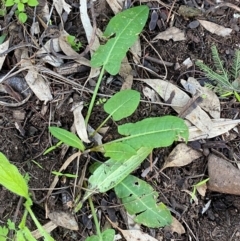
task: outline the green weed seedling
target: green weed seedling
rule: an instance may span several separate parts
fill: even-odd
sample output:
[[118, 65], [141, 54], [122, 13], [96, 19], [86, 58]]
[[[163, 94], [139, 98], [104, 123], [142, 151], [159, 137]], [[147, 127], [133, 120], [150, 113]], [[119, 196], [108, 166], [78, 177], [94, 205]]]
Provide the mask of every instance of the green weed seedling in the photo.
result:
[[[88, 199], [96, 228], [97, 234], [86, 239], [88, 241], [112, 241], [115, 233], [114, 229], [100, 230], [100, 226], [91, 197], [97, 193], [105, 193], [113, 188], [127, 210], [130, 214], [135, 214], [135, 221], [150, 227], [162, 227], [171, 223], [172, 220], [170, 212], [163, 203], [157, 203], [157, 194], [150, 185], [134, 176], [130, 175], [146, 158], [150, 154], [154, 148], [165, 147], [170, 145], [181, 136], [186, 142], [188, 139], [188, 128], [182, 119], [172, 116], [164, 116], [144, 119], [135, 123], [129, 123], [118, 125], [118, 132], [122, 137], [107, 143], [89, 148], [85, 147], [82, 141], [74, 134], [61, 128], [55, 127], [49, 127], [50, 133], [60, 141], [68, 145], [77, 149], [80, 153], [87, 154], [91, 152], [102, 152], [105, 157], [110, 157], [107, 161], [94, 168], [92, 175], [88, 178], [88, 182], [84, 195], [77, 194], [74, 201], [74, 207], [73, 212], [76, 213], [80, 210], [84, 202]], [[144, 26], [148, 18], [149, 10], [147, 6], [139, 6], [123, 11], [111, 19], [103, 35], [108, 39], [106, 44], [100, 46], [93, 56], [91, 61], [92, 67], [101, 67], [101, 71], [88, 110], [85, 120], [87, 126], [95, 101], [98, 90], [103, 76], [106, 71], [112, 75], [116, 75], [119, 71], [121, 62], [129, 48], [133, 45]], [[99, 126], [91, 136], [93, 137], [97, 131], [111, 118], [116, 122], [133, 114], [140, 102], [140, 93], [134, 90], [125, 90], [117, 93], [105, 102], [103, 106], [108, 116]]]
[[234, 95], [237, 100], [240, 101], [240, 94], [239, 96], [240, 90], [240, 50], [236, 50], [235, 53], [232, 65], [232, 67], [229, 71], [224, 68], [216, 47], [214, 44], [211, 49], [215, 68], [215, 70], [212, 69], [200, 61], [196, 61], [196, 65], [203, 71], [210, 80], [214, 81], [214, 85], [210, 84], [205, 85], [214, 90], [218, 93], [223, 97]]
[[17, 4], [17, 8], [16, 12], [15, 12], [18, 17], [18, 18], [21, 23], [25, 23], [26, 22], [28, 17], [25, 11], [26, 5], [32, 7], [34, 7], [38, 5], [39, 4], [37, 0], [6, 0], [5, 5], [6, 7], [10, 7], [14, 5], [15, 4]]
[[15, 228], [15, 224], [8, 220], [7, 226], [0, 226], [0, 241], [9, 240], [7, 236], [10, 229], [14, 231], [14, 240], [21, 241], [36, 241], [36, 239], [32, 236], [31, 232], [26, 225], [27, 216], [29, 213], [33, 221], [44, 238], [45, 241], [54, 241], [54, 239], [47, 233], [39, 222], [34, 213], [33, 213], [31, 208], [32, 204], [32, 200], [29, 193], [27, 181], [20, 173], [15, 165], [11, 164], [3, 153], [0, 152], [0, 184], [10, 191], [22, 197], [26, 200], [24, 204], [25, 210], [21, 221], [18, 227], [19, 228]]
[[70, 45], [75, 51], [79, 51], [82, 46], [82, 44], [75, 38], [76, 37], [72, 35], [68, 35], [66, 38], [67, 41]]

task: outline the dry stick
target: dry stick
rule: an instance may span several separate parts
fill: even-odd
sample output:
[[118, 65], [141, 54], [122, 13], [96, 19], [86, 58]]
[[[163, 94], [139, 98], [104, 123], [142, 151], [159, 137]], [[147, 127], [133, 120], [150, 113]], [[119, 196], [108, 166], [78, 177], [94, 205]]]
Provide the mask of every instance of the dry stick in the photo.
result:
[[174, 6], [176, 2], [176, 0], [174, 0], [172, 5], [171, 6], [170, 10], [168, 14], [168, 16], [166, 21], [168, 24], [172, 11]]
[[213, 11], [218, 8], [223, 7], [228, 7], [233, 9], [239, 12], [240, 12], [240, 8], [235, 5], [231, 3], [230, 3], [225, 2], [221, 3], [217, 5], [212, 7], [206, 11], [206, 14], [208, 14], [212, 11]]

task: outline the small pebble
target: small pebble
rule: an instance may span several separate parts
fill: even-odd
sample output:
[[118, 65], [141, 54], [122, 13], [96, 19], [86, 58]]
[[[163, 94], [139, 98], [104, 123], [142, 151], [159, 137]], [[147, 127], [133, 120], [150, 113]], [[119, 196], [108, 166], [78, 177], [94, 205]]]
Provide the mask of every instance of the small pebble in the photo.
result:
[[198, 27], [199, 26], [199, 22], [197, 20], [190, 22], [188, 25], [188, 26], [190, 29], [194, 29]]

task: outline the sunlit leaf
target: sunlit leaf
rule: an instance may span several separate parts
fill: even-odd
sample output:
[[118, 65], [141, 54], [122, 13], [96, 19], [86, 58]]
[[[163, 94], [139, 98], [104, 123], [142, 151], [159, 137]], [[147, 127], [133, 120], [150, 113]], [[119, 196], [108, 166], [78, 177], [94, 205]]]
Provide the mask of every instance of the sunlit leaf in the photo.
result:
[[161, 147], [165, 147], [170, 145], [181, 136], [186, 142], [188, 139], [188, 128], [182, 119], [177, 117], [171, 116], [166, 116], [162, 117], [148, 118], [138, 122], [134, 123], [129, 123], [118, 126], [118, 132], [123, 135], [128, 136], [123, 139], [123, 143], [129, 144], [134, 148], [138, 149], [142, 146], [154, 148]]
[[128, 50], [134, 43], [137, 39], [138, 35], [142, 30], [147, 20], [149, 11], [149, 7], [141, 5], [143, 6], [134, 7], [117, 14], [110, 21], [104, 33], [104, 37], [110, 38], [105, 45], [101, 45], [98, 49], [94, 54], [91, 61], [91, 65], [94, 67], [99, 67], [103, 66], [109, 74], [116, 75], [119, 71], [121, 62], [125, 56]]
[[140, 93], [134, 90], [125, 90], [119, 92], [110, 98], [104, 105], [104, 109], [108, 114], [112, 116], [115, 121], [117, 121], [129, 116], [135, 111], [140, 101]]
[[82, 142], [77, 136], [70, 132], [64, 129], [57, 127], [49, 127], [49, 130], [52, 135], [61, 141], [69, 146], [77, 148], [82, 151], [84, 150], [84, 146]]
[[23, 177], [18, 170], [16, 166], [11, 164], [3, 153], [0, 152], [0, 184], [12, 192], [29, 200], [28, 187], [26, 183], [26, 182]]

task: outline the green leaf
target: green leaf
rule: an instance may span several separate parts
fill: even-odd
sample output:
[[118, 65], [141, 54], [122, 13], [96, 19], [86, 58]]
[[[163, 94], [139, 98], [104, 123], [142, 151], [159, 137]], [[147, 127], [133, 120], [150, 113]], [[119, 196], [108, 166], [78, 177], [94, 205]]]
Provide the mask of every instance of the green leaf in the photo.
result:
[[15, 4], [14, 0], [8, 0], [5, 2], [5, 6], [8, 7], [13, 6]]
[[27, 20], [27, 14], [23, 12], [20, 12], [18, 16], [19, 20], [21, 23], [25, 23]]
[[134, 7], [117, 14], [110, 21], [104, 33], [104, 37], [110, 38], [106, 44], [100, 46], [94, 54], [91, 61], [91, 65], [94, 67], [99, 67], [103, 66], [109, 74], [116, 75], [119, 71], [121, 62], [125, 56], [128, 50], [134, 43], [136, 41], [139, 34], [142, 30], [147, 20], [149, 12], [149, 8], [146, 6], [137, 6], [139, 7]]
[[112, 116], [115, 121], [117, 121], [129, 116], [135, 111], [140, 101], [140, 93], [134, 90], [124, 90], [117, 93], [108, 100], [104, 105], [104, 109], [108, 114]]
[[147, 157], [152, 150], [151, 148], [141, 147], [137, 152], [137, 154], [126, 160], [120, 161], [116, 161], [112, 159], [110, 159], [104, 163], [99, 166], [90, 177], [89, 180], [89, 186], [83, 198], [85, 201], [88, 197], [96, 192], [101, 192], [101, 193], [105, 192], [109, 190], [115, 186], [125, 178], [141, 164], [143, 160]]
[[4, 41], [7, 35], [4, 34], [0, 36], [0, 43], [1, 45]]
[[0, 184], [12, 192], [29, 200], [28, 187], [26, 183], [26, 182], [23, 177], [18, 170], [16, 166], [12, 165], [8, 160], [3, 153], [0, 152]]
[[128, 159], [132, 156], [136, 154], [136, 150], [130, 146], [126, 144], [120, 143], [109, 143], [104, 145], [105, 154], [104, 155], [105, 157], [109, 157], [116, 161], [120, 161]]
[[115, 234], [115, 230], [111, 229], [106, 229], [102, 234], [102, 239], [105, 241], [113, 241], [114, 239]]
[[137, 149], [143, 146], [152, 148], [165, 147], [170, 145], [176, 140], [178, 140], [179, 136], [183, 137], [187, 142], [188, 138], [188, 128], [182, 119], [172, 116], [166, 116], [162, 117], [148, 118], [138, 122], [134, 123], [130, 123], [124, 124], [118, 127], [118, 132], [123, 135], [128, 136], [122, 139], [123, 143], [130, 145], [134, 148]]
[[22, 3], [27, 3], [29, 1], [27, 0], [21, 0]]
[[40, 3], [36, 0], [28, 0], [27, 4], [32, 7], [34, 7], [38, 5]]
[[25, 226], [22, 231], [24, 235], [24, 237], [27, 239], [25, 240], [32, 241], [37, 241], [33, 236], [31, 232], [28, 227]]
[[21, 2], [18, 3], [18, 8], [19, 12], [23, 12], [24, 10], [24, 4]]
[[57, 127], [49, 127], [49, 130], [52, 135], [61, 141], [69, 146], [77, 148], [82, 151], [85, 149], [85, 148], [81, 140], [74, 134], [64, 129]]
[[158, 195], [148, 183], [134, 176], [130, 175], [120, 183], [114, 188], [117, 196], [121, 198], [122, 202], [128, 213], [132, 215], [136, 215], [134, 219], [135, 222], [142, 224], [148, 227], [155, 228], [162, 227], [171, 224], [172, 220], [170, 211], [166, 208], [164, 204], [160, 204], [160, 205], [156, 203], [156, 199]]
[[93, 236], [87, 237], [85, 241], [99, 241], [99, 236], [95, 235], [91, 235]]
[[9, 229], [5, 226], [0, 226], [0, 241], [6, 241], [8, 239], [7, 234], [8, 236]]

